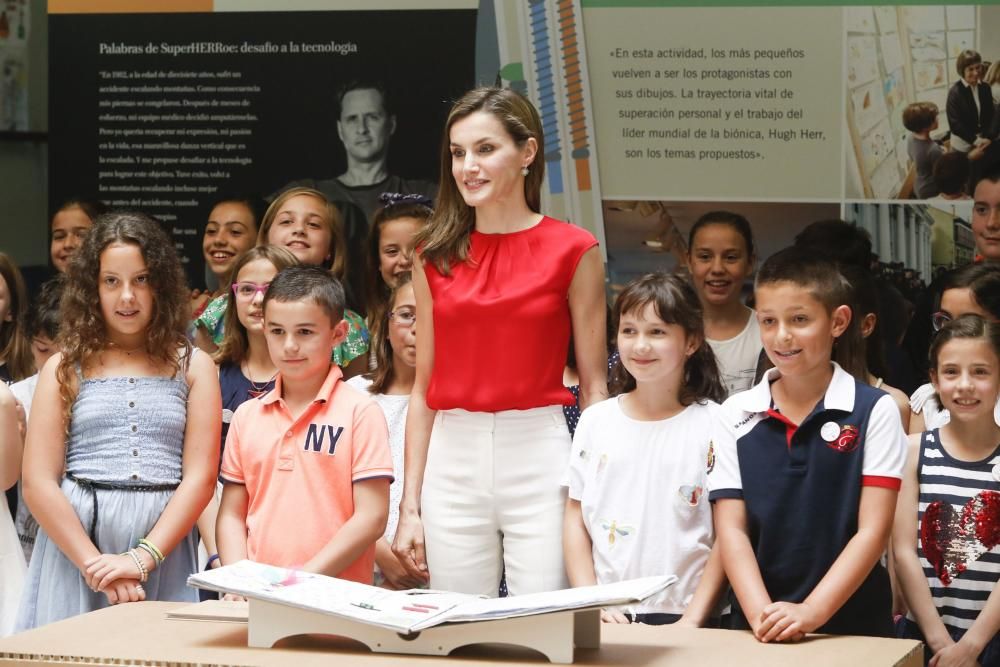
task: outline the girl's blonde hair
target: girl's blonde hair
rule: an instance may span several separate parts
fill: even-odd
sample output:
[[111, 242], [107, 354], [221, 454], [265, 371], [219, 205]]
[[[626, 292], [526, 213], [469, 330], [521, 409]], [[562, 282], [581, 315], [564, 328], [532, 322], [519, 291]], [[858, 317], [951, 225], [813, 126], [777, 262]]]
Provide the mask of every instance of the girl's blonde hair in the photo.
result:
[[983, 81], [985, 83], [992, 86], [993, 84], [1000, 83], [1000, 59], [991, 63], [984, 76]]
[[323, 193], [313, 188], [301, 187], [294, 187], [279, 194], [271, 203], [267, 209], [261, 222], [257, 238], [257, 246], [268, 245], [268, 234], [276, 216], [286, 202], [296, 196], [310, 196], [320, 201], [326, 214], [324, 219], [331, 233], [330, 246], [327, 252], [331, 258], [329, 268], [331, 274], [343, 283], [347, 274], [347, 265], [348, 259], [342, 220], [338, 209]]
[[10, 321], [0, 321], [0, 360], [4, 360], [12, 381], [20, 381], [34, 374], [35, 368], [30, 346], [30, 341], [23, 331], [28, 308], [27, 292], [22, 275], [17, 266], [6, 253], [0, 252], [0, 275], [6, 283], [10, 301], [9, 310]]
[[524, 96], [510, 89], [491, 87], [479, 87], [468, 92], [454, 104], [447, 119], [441, 144], [439, 186], [435, 209], [427, 226], [418, 234], [417, 243], [422, 258], [430, 262], [443, 274], [448, 275], [452, 263], [466, 261], [469, 252], [470, 234], [475, 224], [475, 210], [466, 204], [452, 174], [452, 157], [449, 132], [455, 123], [477, 112], [489, 113], [500, 122], [518, 147], [523, 147], [531, 137], [537, 142], [537, 152], [524, 179], [524, 196], [529, 209], [536, 213], [540, 213], [541, 187], [544, 174], [544, 139], [541, 121], [537, 110]]
[[[218, 349], [214, 355], [214, 359], [217, 364], [228, 363], [239, 364], [245, 360], [249, 351], [249, 341], [246, 329], [239, 320], [236, 304], [236, 298], [231, 286], [227, 285], [227, 296], [223, 337]], [[252, 248], [243, 254], [233, 266], [229, 281], [235, 281], [243, 267], [257, 260], [268, 260], [278, 272], [291, 266], [299, 265], [299, 260], [286, 248], [273, 245], [263, 245]]]

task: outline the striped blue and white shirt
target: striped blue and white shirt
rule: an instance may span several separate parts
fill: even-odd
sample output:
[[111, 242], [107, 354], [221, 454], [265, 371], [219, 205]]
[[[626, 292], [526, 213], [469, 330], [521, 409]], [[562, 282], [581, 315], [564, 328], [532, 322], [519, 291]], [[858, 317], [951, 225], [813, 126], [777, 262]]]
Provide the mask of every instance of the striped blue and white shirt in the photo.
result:
[[941, 444], [939, 431], [935, 429], [922, 434], [918, 472], [919, 492], [918, 519], [918, 555], [939, 614], [947, 629], [963, 632], [971, 627], [1000, 577], [1000, 544], [995, 544], [995, 537], [1000, 529], [1000, 514], [997, 510], [1000, 496], [1000, 444], [986, 459], [971, 462], [954, 459]]

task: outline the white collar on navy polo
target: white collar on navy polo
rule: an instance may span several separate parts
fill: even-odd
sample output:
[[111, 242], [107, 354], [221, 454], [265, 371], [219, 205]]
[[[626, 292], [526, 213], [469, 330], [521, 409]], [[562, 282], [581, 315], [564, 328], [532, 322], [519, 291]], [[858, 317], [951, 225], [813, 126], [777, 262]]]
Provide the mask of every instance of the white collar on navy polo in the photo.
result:
[[[767, 371], [761, 381], [749, 390], [732, 397], [727, 403], [746, 412], [755, 413], [765, 413], [771, 407], [772, 399], [770, 383], [781, 375], [778, 368], [772, 368]], [[854, 407], [855, 391], [855, 379], [835, 362], [831, 361], [834, 371], [833, 375], [824, 397], [824, 408], [852, 412]]]

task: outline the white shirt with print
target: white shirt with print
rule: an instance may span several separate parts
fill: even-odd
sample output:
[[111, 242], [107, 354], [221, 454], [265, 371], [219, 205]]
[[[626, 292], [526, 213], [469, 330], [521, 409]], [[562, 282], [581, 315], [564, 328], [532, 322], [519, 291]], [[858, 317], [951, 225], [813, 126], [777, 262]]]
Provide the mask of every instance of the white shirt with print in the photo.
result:
[[623, 414], [619, 396], [597, 403], [583, 412], [574, 438], [572, 454], [565, 485], [569, 487], [569, 497], [580, 501], [584, 523], [590, 535], [597, 582], [602, 584], [646, 576], [674, 574], [679, 580], [659, 595], [629, 609], [634, 613], [661, 613], [682, 614], [696, 590], [714, 542], [712, 518], [706, 487], [707, 470], [714, 463], [713, 432], [720, 422], [716, 415], [719, 407], [716, 403], [692, 404], [673, 417], [658, 421], [637, 421]]

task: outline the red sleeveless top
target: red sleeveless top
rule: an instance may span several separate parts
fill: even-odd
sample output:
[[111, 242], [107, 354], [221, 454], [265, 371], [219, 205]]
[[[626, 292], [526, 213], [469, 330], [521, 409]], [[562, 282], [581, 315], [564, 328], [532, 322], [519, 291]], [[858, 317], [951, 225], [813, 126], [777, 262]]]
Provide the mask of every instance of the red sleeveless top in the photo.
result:
[[442, 275], [431, 263], [424, 264], [433, 300], [434, 363], [427, 394], [427, 405], [434, 410], [454, 409], [487, 412], [572, 404], [575, 399], [562, 382], [571, 330], [568, 291], [582, 254], [597, 244], [596, 238], [585, 229], [544, 216], [536, 226], [517, 232], [502, 234], [471, 233], [470, 260], [453, 266], [449, 276]]

